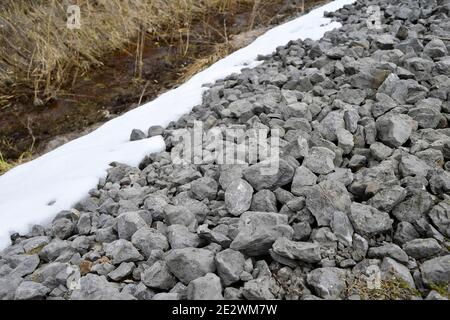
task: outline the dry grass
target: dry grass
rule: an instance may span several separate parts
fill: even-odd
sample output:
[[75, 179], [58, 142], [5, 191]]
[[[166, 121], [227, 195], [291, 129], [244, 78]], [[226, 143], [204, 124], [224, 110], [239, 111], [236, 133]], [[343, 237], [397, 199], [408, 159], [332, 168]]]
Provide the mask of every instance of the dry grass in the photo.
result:
[[373, 289], [369, 289], [365, 280], [359, 278], [354, 280], [350, 285], [348, 289], [347, 295], [356, 294], [360, 296], [362, 300], [410, 300], [416, 297], [420, 297], [420, 292], [412, 288], [402, 279], [397, 278], [393, 277], [393, 278], [381, 281], [381, 285], [380, 288]]
[[[224, 12], [242, 3], [251, 4], [259, 2], [258, 0], [89, 0], [3, 0], [0, 4], [0, 101], [4, 104], [10, 96], [28, 95], [34, 93], [35, 103], [39, 104], [56, 95], [61, 86], [76, 82], [77, 78], [82, 76], [93, 66], [102, 64], [101, 58], [107, 53], [126, 48], [132, 41], [137, 42], [136, 61], [136, 77], [141, 74], [142, 46], [145, 36], [156, 37], [170, 41], [175, 39], [188, 49], [189, 45], [191, 27], [196, 19], [203, 19], [218, 12]], [[67, 7], [74, 4], [81, 7], [81, 28], [73, 30], [67, 28]]]

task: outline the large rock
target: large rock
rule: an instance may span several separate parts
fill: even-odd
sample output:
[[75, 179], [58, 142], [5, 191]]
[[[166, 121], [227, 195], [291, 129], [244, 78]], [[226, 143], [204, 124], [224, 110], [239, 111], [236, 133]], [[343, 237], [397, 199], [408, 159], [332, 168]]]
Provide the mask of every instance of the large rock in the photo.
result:
[[335, 166], [334, 164], [335, 154], [334, 152], [327, 148], [321, 147], [313, 147], [305, 158], [304, 165], [314, 173], [319, 174], [327, 174], [334, 170]]
[[406, 243], [403, 247], [406, 253], [410, 256], [417, 259], [431, 258], [439, 254], [442, 249], [439, 243], [435, 239], [429, 238], [427, 239], [415, 239], [410, 241]]
[[181, 249], [176, 249], [169, 251], [165, 258], [165, 260], [170, 271], [173, 274], [186, 285], [193, 280], [215, 271], [216, 269], [213, 252], [205, 249], [189, 248], [185, 248]]
[[209, 177], [204, 177], [191, 182], [191, 191], [194, 197], [198, 200], [202, 200], [207, 199], [212, 200], [216, 198], [218, 187], [218, 183], [213, 179]]
[[268, 189], [273, 190], [277, 188], [288, 184], [291, 182], [294, 175], [294, 169], [288, 162], [283, 159], [279, 159], [279, 161], [273, 160], [267, 160], [251, 166], [244, 170], [243, 174], [246, 180], [251, 184], [254, 189], [258, 191], [264, 189]]
[[410, 288], [415, 288], [415, 284], [412, 276], [408, 268], [402, 264], [389, 257], [385, 257], [380, 267], [382, 275], [382, 279], [388, 280], [393, 279], [402, 280], [407, 283]]
[[307, 187], [315, 185], [317, 181], [317, 176], [306, 167], [305, 166], [301, 166], [296, 169], [291, 188], [291, 192], [295, 195], [299, 196], [303, 194], [304, 188], [305, 187]]
[[217, 268], [218, 274], [222, 280], [223, 284], [227, 287], [240, 280], [240, 276], [244, 270], [245, 261], [245, 257], [241, 252], [230, 249], [227, 249], [216, 254], [215, 260]]
[[45, 298], [50, 291], [50, 289], [43, 285], [42, 284], [31, 281], [23, 281], [17, 289], [16, 293], [15, 294], [15, 300], [41, 300]]
[[450, 282], [450, 254], [445, 256], [439, 257], [429, 260], [425, 261], [420, 268], [422, 276], [423, 282], [428, 285], [448, 285]]
[[117, 228], [118, 234], [120, 239], [130, 240], [135, 232], [143, 227], [148, 226], [146, 222], [141, 216], [138, 212], [127, 212], [121, 214], [117, 219]]
[[341, 182], [326, 180], [319, 184], [310, 188], [305, 191], [307, 209], [313, 214], [319, 226], [329, 226], [334, 213], [337, 210], [346, 213], [350, 212], [351, 200], [348, 192], [346, 188]]
[[277, 212], [277, 202], [275, 194], [272, 191], [264, 189], [259, 191], [253, 195], [251, 207], [251, 211], [264, 212]]
[[222, 289], [220, 278], [216, 275], [212, 273], [209, 273], [204, 276], [191, 281], [187, 287], [187, 296], [188, 300], [223, 300]]
[[308, 285], [312, 288], [317, 295], [323, 298], [328, 299], [338, 299], [343, 294], [347, 287], [346, 280], [346, 272], [341, 269], [333, 267], [326, 267], [324, 268], [319, 268], [312, 271], [307, 275], [307, 281]]
[[142, 282], [150, 288], [158, 289], [163, 290], [170, 290], [175, 286], [177, 282], [174, 276], [170, 272], [166, 264], [166, 262], [162, 261], [156, 261], [153, 265], [146, 269], [142, 275]]
[[112, 284], [108, 282], [104, 276], [100, 276], [89, 274], [80, 279], [80, 288], [73, 291], [71, 298], [73, 300], [137, 300], [133, 296], [125, 293], [120, 293], [117, 287]]
[[169, 242], [172, 249], [177, 249], [189, 247], [198, 247], [202, 242], [198, 235], [194, 233], [189, 231], [187, 227], [182, 225], [172, 225], [167, 228], [167, 237]]
[[226, 190], [225, 195], [225, 205], [230, 214], [235, 216], [239, 216], [243, 213], [249, 210], [252, 202], [253, 189], [251, 185], [246, 181], [242, 179], [238, 179], [229, 184]]
[[445, 236], [450, 237], [450, 200], [445, 200], [433, 207], [429, 213], [429, 215], [433, 222], [440, 232], [444, 234]]
[[378, 210], [370, 206], [357, 203], [352, 203], [349, 217], [352, 224], [356, 231], [362, 235], [371, 236], [375, 235], [391, 230], [393, 222], [387, 213]]
[[288, 224], [288, 216], [275, 213], [257, 212], [246, 212], [240, 217], [239, 226], [239, 231], [229, 248], [236, 250], [241, 251], [250, 256], [255, 256], [267, 254], [275, 241], [280, 237], [284, 236], [288, 238], [292, 238], [293, 232], [292, 228]]
[[142, 260], [143, 258], [138, 251], [133, 245], [132, 243], [128, 241], [123, 239], [118, 240], [111, 243], [104, 244], [104, 248], [106, 256], [112, 259], [112, 264], [118, 265], [124, 262], [133, 262]]
[[143, 254], [145, 258], [148, 258], [153, 250], [160, 250], [165, 251], [169, 249], [169, 244], [167, 239], [165, 235], [164, 235], [158, 231], [147, 226], [140, 229], [133, 235], [131, 241], [134, 246]]
[[339, 241], [345, 245], [350, 246], [352, 245], [354, 229], [346, 213], [339, 211], [334, 211], [331, 221], [330, 225], [333, 232]]
[[292, 241], [284, 237], [282, 237], [277, 239], [273, 245], [273, 251], [280, 256], [288, 258], [294, 260], [298, 260], [302, 262], [309, 263], [318, 263], [321, 259], [320, 245], [316, 243], [298, 242]]
[[376, 126], [378, 134], [378, 137], [382, 142], [391, 147], [399, 147], [403, 145], [410, 137], [413, 132], [417, 129], [417, 122], [407, 115], [401, 114], [388, 114], [378, 118], [376, 122]]

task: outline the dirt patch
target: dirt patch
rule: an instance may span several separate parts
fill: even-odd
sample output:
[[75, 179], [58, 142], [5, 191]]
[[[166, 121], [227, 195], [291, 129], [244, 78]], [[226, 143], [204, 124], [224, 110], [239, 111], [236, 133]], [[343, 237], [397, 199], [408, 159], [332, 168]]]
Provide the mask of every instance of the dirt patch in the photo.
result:
[[[147, 36], [143, 39], [141, 76], [136, 78], [136, 45], [131, 45], [124, 50], [112, 53], [102, 60], [103, 66], [91, 70], [86, 74], [78, 75], [76, 83], [60, 92], [56, 98], [41, 106], [33, 106], [33, 95], [23, 95], [13, 99], [13, 104], [7, 107], [0, 107], [0, 152], [6, 161], [13, 162], [21, 158], [24, 154], [31, 153], [35, 156], [48, 151], [74, 138], [86, 133], [106, 121], [153, 99], [160, 94], [176, 86], [191, 75], [236, 49], [246, 45], [263, 32], [267, 26], [278, 24], [288, 18], [300, 14], [302, 9], [301, 1], [285, 0], [264, 1], [256, 10], [253, 6], [243, 6], [226, 13], [217, 15], [201, 21], [197, 21], [188, 35], [180, 34], [180, 39], [151, 38]], [[328, 1], [306, 0], [305, 4], [306, 10]], [[233, 36], [241, 34], [245, 35], [235, 37], [232, 42]]]

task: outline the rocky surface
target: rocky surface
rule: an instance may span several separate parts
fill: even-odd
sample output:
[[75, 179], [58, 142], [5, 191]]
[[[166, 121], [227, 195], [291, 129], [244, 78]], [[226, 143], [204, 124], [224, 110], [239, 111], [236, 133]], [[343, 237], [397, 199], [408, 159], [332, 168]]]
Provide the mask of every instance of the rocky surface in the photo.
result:
[[[166, 128], [150, 127], [147, 133], [135, 129], [129, 137], [134, 140], [163, 134], [168, 151], [147, 156], [137, 168], [114, 162], [107, 175], [86, 198], [71, 209], [60, 213], [49, 226], [34, 226], [28, 235], [12, 235], [13, 245], [0, 252], [0, 299], [156, 299], [365, 299], [374, 269], [381, 282], [374, 292], [384, 291], [384, 297], [411, 299], [445, 299], [449, 294], [450, 272], [450, 130], [447, 125], [450, 118], [450, 2], [443, 0], [411, 0], [387, 1], [361, 0], [329, 15], [343, 24], [341, 29], [329, 32], [319, 41], [305, 40], [293, 41], [270, 56], [262, 57], [260, 66], [209, 85], [201, 105]], [[254, 135], [256, 129], [279, 138], [279, 159], [276, 171], [270, 170], [273, 158], [251, 152], [241, 157], [238, 145], [246, 142], [245, 136], [221, 136], [220, 142], [237, 148], [233, 156], [245, 161], [234, 165], [224, 164], [225, 153], [215, 153], [214, 135], [226, 129], [246, 130], [248, 136]], [[176, 164], [170, 155], [183, 151], [175, 130], [193, 127], [195, 121], [203, 121], [206, 137], [198, 144], [203, 156], [197, 164]], [[372, 4], [380, 5], [382, 29], [367, 29], [367, 7]], [[403, 288], [404, 295], [397, 297], [387, 290], [394, 285]]]

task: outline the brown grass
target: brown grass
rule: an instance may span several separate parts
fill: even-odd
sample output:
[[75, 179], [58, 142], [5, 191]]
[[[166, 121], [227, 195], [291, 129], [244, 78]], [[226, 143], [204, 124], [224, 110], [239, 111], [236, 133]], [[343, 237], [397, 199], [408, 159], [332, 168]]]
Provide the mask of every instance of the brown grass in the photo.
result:
[[[29, 95], [34, 92], [35, 104], [43, 104], [45, 100], [55, 96], [61, 87], [69, 83], [75, 83], [78, 77], [82, 77], [92, 66], [98, 66], [102, 64], [101, 58], [107, 53], [126, 48], [130, 41], [137, 41], [136, 62], [136, 77], [142, 72], [142, 45], [146, 36], [156, 37], [168, 41], [176, 39], [188, 48], [189, 44], [191, 27], [196, 19], [203, 19], [209, 15], [225, 12], [231, 8], [241, 4], [256, 4], [260, 0], [86, 0], [3, 0], [0, 5], [0, 103], [5, 104], [11, 96]], [[81, 29], [69, 30], [66, 25], [67, 19], [66, 9], [69, 4], [78, 4], [81, 9]]]

